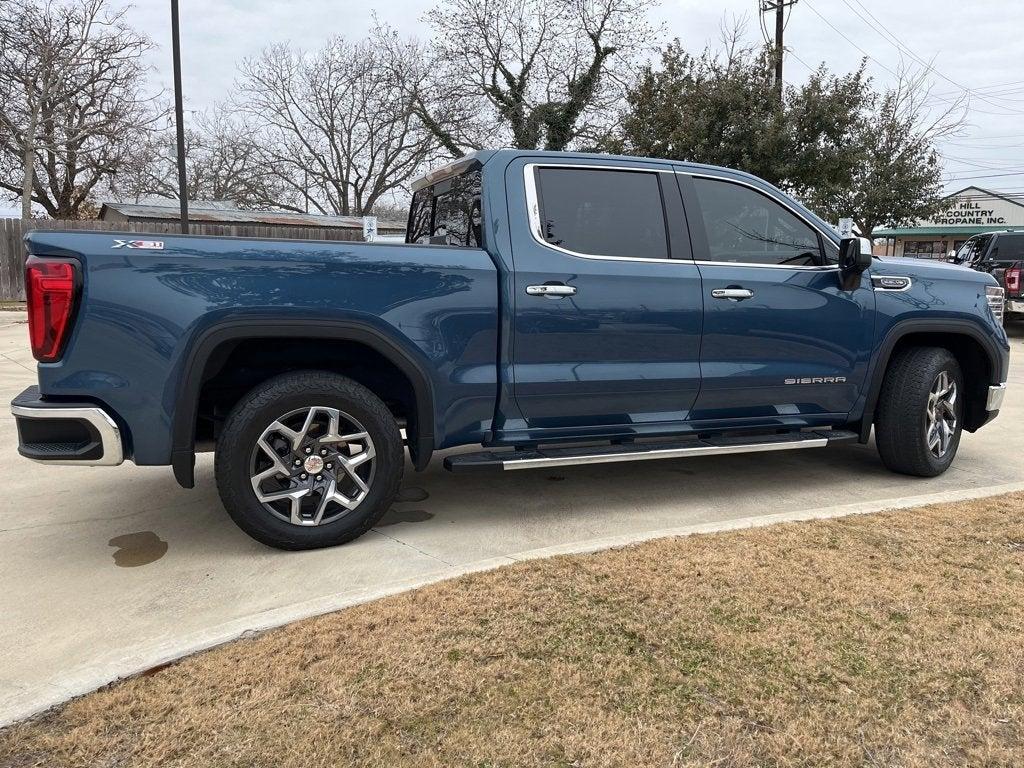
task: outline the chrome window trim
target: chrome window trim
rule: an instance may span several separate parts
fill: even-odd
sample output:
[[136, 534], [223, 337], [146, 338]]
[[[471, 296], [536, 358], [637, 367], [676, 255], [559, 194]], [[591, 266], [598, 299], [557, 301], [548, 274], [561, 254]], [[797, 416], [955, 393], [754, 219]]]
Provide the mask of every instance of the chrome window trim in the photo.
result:
[[774, 264], [763, 264], [743, 262], [730, 262], [714, 261], [696, 260], [692, 262], [698, 265], [740, 267], [747, 268], [758, 268], [781, 269], [796, 271], [809, 271], [826, 272], [839, 271], [838, 265], [796, 265]]
[[[808, 219], [799, 211], [783, 200], [777, 199], [758, 186], [742, 180], [713, 174], [687, 171], [676, 169], [674, 173], [695, 178], [703, 178], [743, 186], [751, 189], [784, 208], [797, 218], [830, 242], [835, 233], [829, 233]], [[839, 271], [839, 264], [815, 265], [760, 264], [745, 262], [728, 262], [708, 260], [694, 260], [696, 264], [719, 266], [783, 269], [797, 271], [820, 271], [824, 272]]]
[[782, 269], [793, 271], [839, 272], [839, 265], [820, 265], [804, 266], [777, 264], [763, 264], [675, 258], [671, 257], [656, 259], [641, 257], [609, 256], [583, 253], [552, 244], [544, 239], [540, 218], [537, 190], [538, 181], [534, 171], [538, 168], [561, 168], [599, 170], [613, 170], [680, 175], [710, 179], [745, 186], [779, 204], [800, 220], [831, 242], [832, 235], [816, 225], [791, 206], [773, 197], [757, 186], [744, 181], [716, 175], [669, 168], [665, 169], [626, 165], [583, 164], [548, 162], [531, 162], [524, 165], [523, 170], [529, 229], [534, 241], [543, 247], [572, 256], [595, 260], [656, 263], [671, 263], [752, 268]]
[[667, 264], [684, 264], [693, 265], [693, 260], [674, 258], [670, 255], [664, 258], [628, 257], [589, 254], [567, 249], [544, 240], [540, 217], [537, 190], [537, 178], [534, 172], [536, 168], [563, 168], [597, 170], [616, 170], [651, 173], [673, 173], [673, 170], [626, 166], [598, 165], [563, 163], [531, 162], [524, 165], [524, 186], [526, 197], [529, 230], [535, 242], [546, 248], [572, 256], [586, 259], [607, 261]]

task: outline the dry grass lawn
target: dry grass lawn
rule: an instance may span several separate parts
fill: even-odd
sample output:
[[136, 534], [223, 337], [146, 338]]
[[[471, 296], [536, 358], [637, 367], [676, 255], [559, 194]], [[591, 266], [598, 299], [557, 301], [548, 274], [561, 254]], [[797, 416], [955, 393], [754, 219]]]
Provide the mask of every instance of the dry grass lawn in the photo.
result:
[[1024, 492], [973, 502], [655, 542], [592, 555], [558, 557], [473, 575], [297, 624], [189, 658], [174, 666], [109, 687], [0, 733], [0, 766], [664, 766], [1023, 766], [1024, 748]]

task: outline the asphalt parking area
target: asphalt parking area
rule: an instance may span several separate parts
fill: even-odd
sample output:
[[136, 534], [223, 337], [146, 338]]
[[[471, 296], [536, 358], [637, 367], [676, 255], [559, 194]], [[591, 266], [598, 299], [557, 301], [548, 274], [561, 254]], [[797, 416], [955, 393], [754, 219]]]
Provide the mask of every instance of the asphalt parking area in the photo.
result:
[[[955, 467], [941, 477], [927, 480], [892, 475], [880, 464], [873, 447], [847, 446], [829, 449], [562, 468], [556, 471], [452, 476], [436, 460], [424, 474], [408, 471], [400, 498], [378, 528], [353, 544], [318, 552], [284, 553], [264, 548], [241, 533], [222, 511], [213, 483], [211, 456], [200, 457], [195, 490], [179, 489], [168, 468], [124, 466], [116, 468], [41, 467], [17, 457], [15, 425], [6, 408], [0, 409], [0, 481], [5, 495], [0, 514], [0, 724], [112, 680], [241, 634], [471, 570], [505, 563], [543, 551], [579, 550], [701, 525], [722, 525], [764, 516], [878, 509], [964, 494], [984, 495], [1024, 485], [1024, 323], [1010, 328], [1013, 344], [1009, 388], [1001, 417], [975, 435], [965, 435]], [[22, 314], [0, 312], [0, 398], [5, 403], [36, 379]]]

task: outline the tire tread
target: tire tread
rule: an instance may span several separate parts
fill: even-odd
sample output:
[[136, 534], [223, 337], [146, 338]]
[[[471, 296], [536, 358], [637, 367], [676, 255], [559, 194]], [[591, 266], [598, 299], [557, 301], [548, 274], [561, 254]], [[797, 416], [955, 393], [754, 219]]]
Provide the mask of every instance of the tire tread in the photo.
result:
[[950, 451], [944, 459], [936, 459], [928, 450], [921, 428], [920, 398], [926, 398], [936, 375], [943, 368], [951, 371], [963, 396], [962, 376], [956, 359], [947, 349], [938, 347], [910, 347], [899, 352], [889, 363], [880, 392], [875, 422], [876, 446], [884, 464], [892, 471], [913, 476], [932, 477], [943, 473], [951, 462], [957, 450], [962, 422], [962, 398], [960, 402], [961, 413], [958, 417], [957, 433]]

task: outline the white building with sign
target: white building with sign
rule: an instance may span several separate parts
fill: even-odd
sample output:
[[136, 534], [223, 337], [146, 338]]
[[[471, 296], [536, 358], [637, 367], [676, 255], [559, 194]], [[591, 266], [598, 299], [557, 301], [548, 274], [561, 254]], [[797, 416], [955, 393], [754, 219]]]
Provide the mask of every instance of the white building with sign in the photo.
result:
[[949, 251], [955, 250], [972, 235], [984, 232], [1018, 229], [1024, 229], [1024, 195], [999, 193], [972, 186], [950, 195], [948, 207], [929, 221], [917, 222], [914, 226], [902, 228], [883, 228], [875, 231], [875, 254], [933, 258], [945, 258]]

